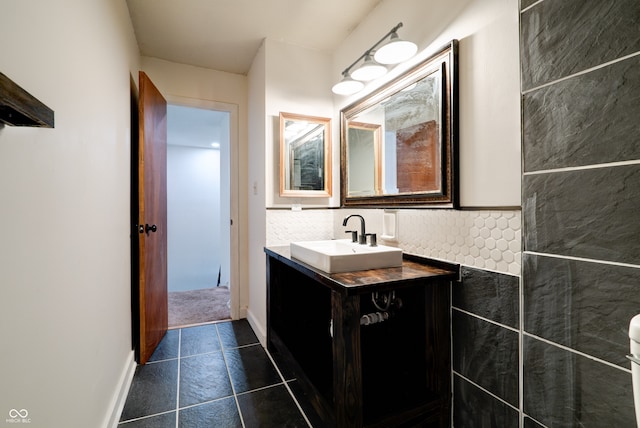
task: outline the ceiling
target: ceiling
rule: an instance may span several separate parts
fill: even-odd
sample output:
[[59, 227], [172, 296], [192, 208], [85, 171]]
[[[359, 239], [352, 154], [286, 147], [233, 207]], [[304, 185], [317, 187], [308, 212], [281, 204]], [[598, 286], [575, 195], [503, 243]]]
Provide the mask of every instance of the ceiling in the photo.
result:
[[[174, 105], [167, 105], [167, 144], [172, 145], [185, 146], [210, 149], [218, 148], [229, 143], [229, 113], [220, 111], [182, 106]], [[219, 143], [217, 147], [213, 146], [212, 143]]]
[[352, 31], [382, 0], [126, 0], [141, 55], [227, 72], [246, 75], [263, 40], [267, 38], [310, 49], [332, 53]]

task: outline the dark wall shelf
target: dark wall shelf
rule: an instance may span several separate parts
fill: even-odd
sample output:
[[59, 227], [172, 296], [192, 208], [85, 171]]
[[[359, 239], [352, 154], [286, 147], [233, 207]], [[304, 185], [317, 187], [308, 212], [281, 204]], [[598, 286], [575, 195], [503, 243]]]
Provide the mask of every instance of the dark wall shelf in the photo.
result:
[[0, 122], [13, 126], [43, 127], [48, 128], [54, 128], [54, 111], [38, 100], [10, 79], [4, 74], [0, 73]]

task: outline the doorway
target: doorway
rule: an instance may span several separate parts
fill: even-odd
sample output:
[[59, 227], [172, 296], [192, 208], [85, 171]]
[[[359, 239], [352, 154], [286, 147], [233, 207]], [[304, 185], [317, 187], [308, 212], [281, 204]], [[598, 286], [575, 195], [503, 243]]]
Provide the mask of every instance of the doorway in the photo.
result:
[[168, 270], [169, 328], [174, 328], [232, 318], [234, 305], [237, 301], [234, 297], [234, 265], [232, 245], [232, 225], [234, 203], [232, 196], [232, 142], [234, 109], [226, 105], [192, 100], [170, 100], [167, 109], [167, 166]]

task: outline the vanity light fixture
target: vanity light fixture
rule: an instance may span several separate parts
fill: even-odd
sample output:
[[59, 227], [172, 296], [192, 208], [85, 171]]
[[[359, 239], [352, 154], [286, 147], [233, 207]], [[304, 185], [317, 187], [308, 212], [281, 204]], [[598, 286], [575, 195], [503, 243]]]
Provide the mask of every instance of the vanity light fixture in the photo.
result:
[[417, 51], [417, 45], [412, 42], [403, 40], [399, 38], [396, 31], [393, 31], [388, 42], [375, 51], [374, 60], [381, 64], [397, 64], [407, 60], [415, 55]]
[[[363, 82], [369, 81], [381, 77], [387, 73], [388, 69], [385, 65], [391, 65], [400, 63], [412, 57], [417, 51], [417, 45], [411, 42], [400, 39], [397, 34], [398, 29], [403, 26], [402, 21], [393, 28], [381, 39], [365, 52], [353, 63], [342, 72], [343, 79], [332, 87], [332, 91], [339, 95], [352, 95], [364, 88]], [[363, 63], [352, 71], [351, 70], [363, 59]], [[377, 47], [386, 41], [380, 48]]]
[[367, 54], [361, 66], [351, 72], [351, 77], [356, 80], [366, 82], [381, 77], [387, 73], [387, 68], [383, 65], [376, 62], [372, 59], [370, 54]]
[[343, 79], [339, 82], [333, 86], [332, 91], [339, 95], [350, 95], [358, 92], [364, 88], [364, 83], [360, 81], [355, 80], [345, 71], [343, 74]]

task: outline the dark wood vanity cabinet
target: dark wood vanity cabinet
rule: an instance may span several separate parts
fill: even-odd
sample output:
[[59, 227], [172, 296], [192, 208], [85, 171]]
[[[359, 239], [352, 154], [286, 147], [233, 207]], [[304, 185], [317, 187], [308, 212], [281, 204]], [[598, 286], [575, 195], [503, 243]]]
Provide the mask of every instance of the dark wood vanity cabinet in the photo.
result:
[[[418, 257], [406, 255], [402, 267], [335, 274], [327, 274], [290, 258], [289, 247], [274, 247], [265, 249], [267, 256], [267, 342], [269, 351], [293, 373], [326, 427], [405, 427], [421, 426], [450, 427], [451, 399], [450, 285], [457, 277], [457, 265], [436, 265]], [[379, 321], [384, 312], [386, 320], [361, 326], [362, 315], [377, 314], [371, 318]], [[384, 297], [393, 298], [393, 304], [385, 311], [381, 311], [380, 304]]]

